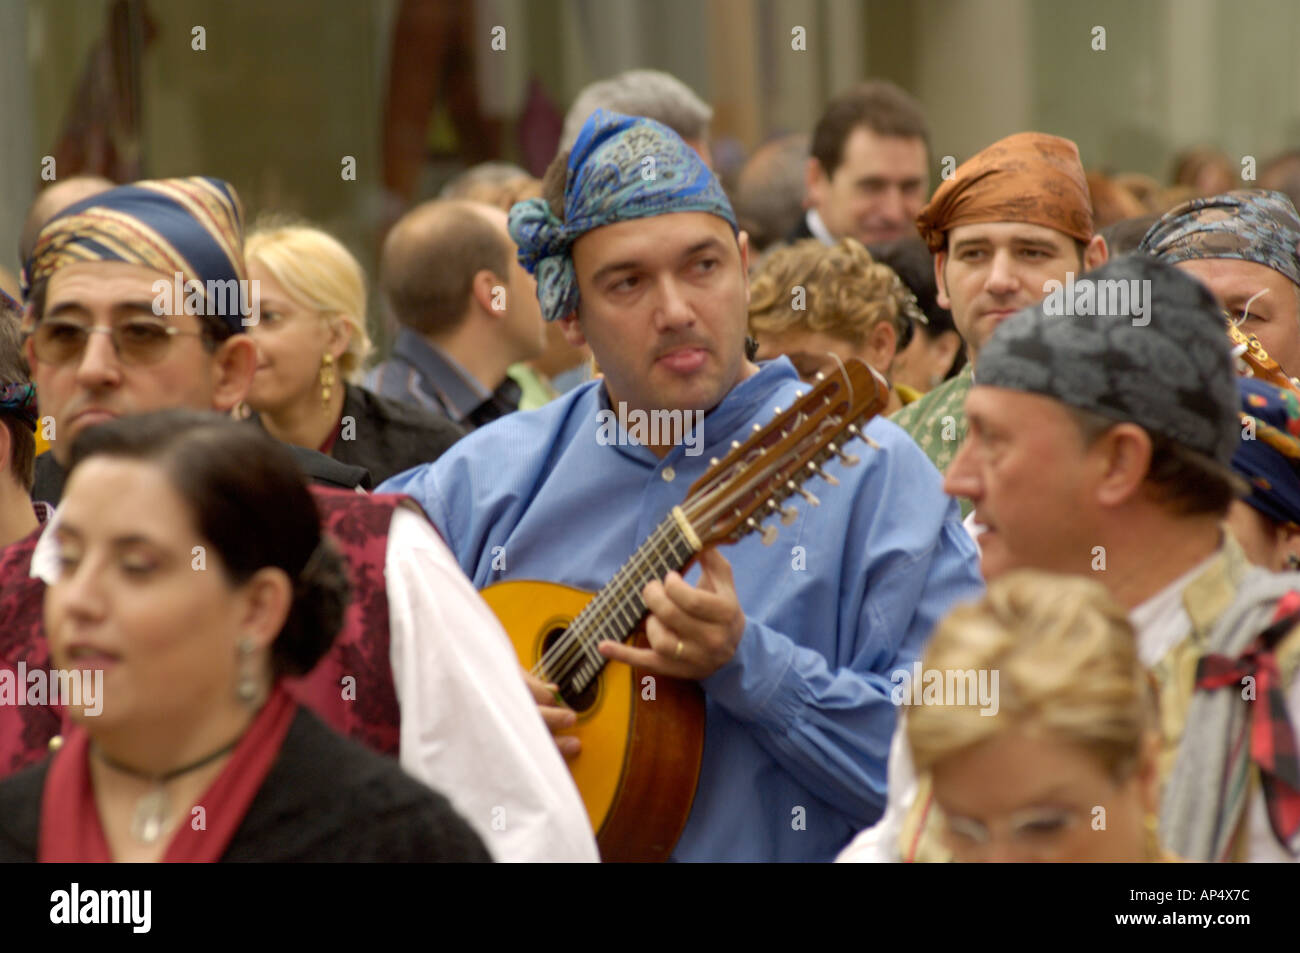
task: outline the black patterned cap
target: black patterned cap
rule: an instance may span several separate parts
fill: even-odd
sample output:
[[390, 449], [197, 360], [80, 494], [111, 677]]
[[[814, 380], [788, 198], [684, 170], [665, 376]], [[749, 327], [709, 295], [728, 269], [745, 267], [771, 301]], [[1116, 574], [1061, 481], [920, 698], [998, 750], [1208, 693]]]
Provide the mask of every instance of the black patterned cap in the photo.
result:
[[1078, 409], [1138, 425], [1228, 467], [1238, 442], [1237, 390], [1223, 314], [1212, 295], [1199, 282], [1176, 268], [1143, 255], [1122, 256], [1048, 294], [1040, 303], [1003, 321], [982, 350], [976, 370], [976, 384], [1042, 394]]
[[1300, 286], [1300, 216], [1290, 199], [1282, 193], [1256, 189], [1232, 191], [1214, 196], [1191, 199], [1172, 208], [1153, 224], [1142, 239], [1139, 249], [1162, 261], [1172, 264], [1190, 260], [1221, 258], [1245, 260], [1274, 269]]

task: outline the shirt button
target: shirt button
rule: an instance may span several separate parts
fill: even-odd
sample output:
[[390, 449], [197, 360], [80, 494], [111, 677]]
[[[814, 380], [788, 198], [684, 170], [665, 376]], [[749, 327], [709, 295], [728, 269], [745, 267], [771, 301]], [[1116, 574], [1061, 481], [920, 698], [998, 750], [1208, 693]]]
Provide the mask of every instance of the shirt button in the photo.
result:
[[662, 479], [666, 482], [672, 482], [675, 478], [675, 470], [670, 466], [666, 466], [661, 473]]
[[58, 751], [62, 747], [63, 739], [61, 735], [55, 735], [49, 740], [48, 745], [49, 750], [52, 752]]

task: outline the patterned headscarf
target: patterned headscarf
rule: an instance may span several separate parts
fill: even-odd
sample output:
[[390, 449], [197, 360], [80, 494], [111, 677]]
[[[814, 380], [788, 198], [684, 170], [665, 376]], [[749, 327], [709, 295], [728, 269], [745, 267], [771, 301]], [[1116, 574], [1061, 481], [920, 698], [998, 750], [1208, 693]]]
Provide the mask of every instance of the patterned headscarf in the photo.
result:
[[1300, 216], [1289, 198], [1280, 192], [1255, 189], [1232, 191], [1214, 196], [1189, 200], [1174, 207], [1153, 224], [1142, 239], [1138, 250], [1171, 264], [1196, 259], [1237, 259], [1264, 265], [1279, 272], [1300, 286]]
[[[246, 277], [243, 253], [243, 209], [237, 194], [231, 185], [213, 178], [195, 177], [137, 182], [107, 190], [69, 206], [43, 226], [24, 270], [24, 298], [29, 298], [31, 286], [65, 266], [79, 262], [116, 261], [142, 265], [169, 277], [179, 272], [184, 282], [241, 281]], [[218, 298], [220, 317], [237, 332], [242, 329], [239, 299], [223, 294]]]
[[584, 124], [568, 159], [563, 221], [556, 217], [546, 200], [537, 197], [515, 204], [509, 214], [509, 231], [517, 245], [520, 264], [536, 277], [542, 313], [548, 322], [567, 316], [577, 307], [579, 291], [571, 256], [571, 245], [586, 232], [612, 223], [669, 213], [697, 211], [718, 215], [737, 233], [738, 228], [733, 210], [718, 180], [701, 159], [675, 132], [659, 122], [598, 109]]
[[1089, 301], [1111, 300], [1109, 292], [1118, 286], [1102, 282], [1140, 282], [1136, 287], [1144, 302], [1141, 321], [1130, 314], [1060, 313], [1053, 296], [1004, 320], [980, 353], [976, 386], [1001, 387], [1044, 395], [1078, 409], [1138, 425], [1228, 467], [1239, 442], [1238, 399], [1229, 338], [1225, 335], [1223, 313], [1209, 292], [1196, 280], [1174, 267], [1138, 254], [1117, 258], [1074, 281], [1076, 287], [1091, 283]]
[[918, 230], [933, 254], [945, 248], [947, 232], [957, 226], [990, 222], [1020, 222], [1049, 227], [1086, 243], [1093, 237], [1092, 204], [1077, 147], [1071, 140], [1035, 132], [1024, 132], [997, 141], [960, 165], [951, 179], [942, 182], [916, 220]]
[[[10, 414], [20, 419], [33, 431], [37, 430], [38, 413], [34, 387], [30, 382], [0, 381], [0, 414]], [[0, 288], [0, 321], [14, 321], [16, 326], [22, 315], [22, 306]]]
[[1241, 417], [1243, 424], [1239, 444], [1232, 460], [1232, 468], [1249, 483], [1251, 491], [1245, 501], [1274, 522], [1300, 526], [1300, 401], [1291, 393], [1262, 380], [1243, 377], [1237, 380], [1241, 401]]

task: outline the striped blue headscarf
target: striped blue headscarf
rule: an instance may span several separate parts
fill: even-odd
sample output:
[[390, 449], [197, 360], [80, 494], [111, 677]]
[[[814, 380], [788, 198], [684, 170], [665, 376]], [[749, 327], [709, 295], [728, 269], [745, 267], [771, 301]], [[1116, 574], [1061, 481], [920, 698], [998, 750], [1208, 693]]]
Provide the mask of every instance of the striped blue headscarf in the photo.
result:
[[[243, 209], [234, 187], [215, 178], [191, 177], [140, 181], [101, 192], [69, 206], [47, 222], [40, 231], [30, 260], [25, 264], [23, 295], [28, 299], [32, 285], [65, 266], [79, 262], [112, 261], [142, 265], [166, 275], [181, 274], [185, 281], [236, 283], [246, 278], [243, 250]], [[236, 332], [243, 330], [240, 310], [230, 307], [228, 298], [214, 311]]]
[[574, 241], [586, 232], [605, 225], [660, 214], [695, 211], [711, 213], [726, 220], [734, 232], [739, 232], [734, 212], [718, 180], [695, 151], [668, 127], [652, 119], [631, 117], [602, 109], [595, 111], [583, 126], [568, 159], [563, 221], [554, 215], [545, 199], [536, 198], [515, 204], [509, 214], [509, 231], [517, 245], [520, 264], [536, 277], [542, 313], [548, 322], [567, 316], [578, 306], [579, 291], [570, 251]]

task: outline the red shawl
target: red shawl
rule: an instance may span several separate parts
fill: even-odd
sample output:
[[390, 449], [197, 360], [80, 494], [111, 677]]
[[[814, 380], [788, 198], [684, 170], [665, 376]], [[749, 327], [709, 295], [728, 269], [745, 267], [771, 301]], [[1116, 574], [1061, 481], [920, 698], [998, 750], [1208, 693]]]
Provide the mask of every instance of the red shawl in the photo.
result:
[[[195, 830], [188, 818], [183, 818], [161, 859], [165, 862], [215, 862], [221, 858], [275, 761], [298, 707], [288, 693], [278, 684], [233, 751], [225, 767], [197, 802], [205, 809], [205, 829]], [[113, 861], [100, 821], [89, 763], [89, 735], [79, 724], [65, 735], [65, 742], [51, 760], [43, 791], [38, 854], [40, 862], [105, 863]]]

